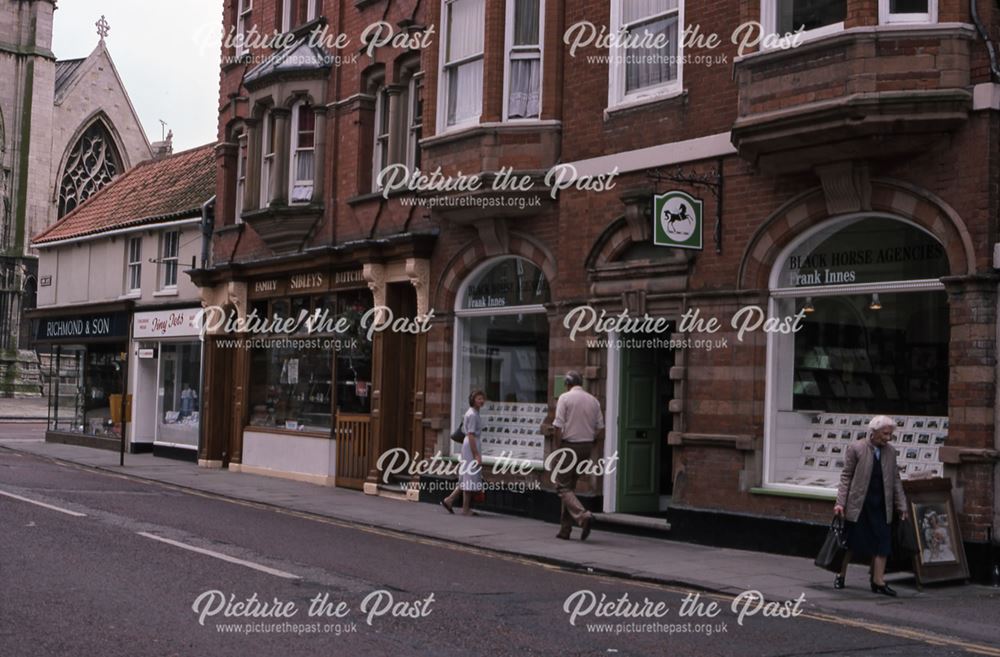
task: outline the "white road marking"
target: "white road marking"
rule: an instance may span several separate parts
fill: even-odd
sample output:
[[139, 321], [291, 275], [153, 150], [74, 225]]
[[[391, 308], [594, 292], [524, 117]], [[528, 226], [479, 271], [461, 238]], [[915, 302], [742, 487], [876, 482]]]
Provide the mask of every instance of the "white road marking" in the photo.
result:
[[286, 579], [302, 579], [298, 575], [275, 569], [207, 549], [194, 546], [146, 532], [137, 532], [138, 535], [194, 552], [219, 559], [227, 562], [247, 567], [252, 569]]
[[32, 504], [69, 515], [76, 517], [86, 517], [86, 514], [66, 509], [24, 497], [11, 493], [3, 491], [0, 491], [0, 495]]

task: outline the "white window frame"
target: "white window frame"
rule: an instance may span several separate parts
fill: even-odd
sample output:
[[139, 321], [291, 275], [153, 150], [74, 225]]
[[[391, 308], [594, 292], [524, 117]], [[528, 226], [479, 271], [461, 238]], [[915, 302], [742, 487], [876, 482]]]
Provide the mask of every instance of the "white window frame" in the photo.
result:
[[[299, 148], [299, 118], [300, 110], [304, 107], [312, 107], [306, 100], [300, 100], [293, 105], [292, 110], [289, 160], [288, 193], [288, 199], [289, 205], [309, 205], [312, 201], [312, 194], [308, 200], [293, 201], [293, 192], [295, 187], [309, 185], [315, 189], [315, 181], [319, 165], [316, 158], [316, 143], [317, 137], [315, 119], [313, 131], [313, 147]], [[313, 178], [309, 180], [298, 180], [298, 157], [305, 152], [311, 152], [313, 156]]]
[[235, 56], [241, 57], [247, 54], [249, 50], [244, 43], [246, 35], [248, 31], [248, 24], [253, 8], [253, 0], [237, 0], [236, 34], [239, 40], [235, 47]]
[[242, 215], [244, 209], [244, 205], [246, 189], [249, 148], [247, 132], [243, 131], [237, 137], [236, 189], [234, 203], [234, 215], [235, 223], [239, 224], [243, 222]]
[[419, 95], [418, 90], [424, 89], [423, 72], [417, 72], [409, 80], [406, 102], [407, 100], [406, 125], [407, 130], [406, 139], [406, 166], [411, 170], [416, 167], [420, 147], [418, 133], [422, 135], [423, 125], [423, 116], [416, 113]]
[[[777, 0], [761, 0], [761, 19], [762, 31], [764, 35], [777, 35]], [[824, 37], [842, 32], [844, 28], [844, 22], [839, 22], [814, 29], [803, 31], [799, 36], [798, 41], [801, 42]], [[778, 49], [782, 46], [776, 44], [770, 47], [765, 46], [763, 39], [759, 47], [761, 51]]]
[[[392, 154], [388, 151], [392, 125], [387, 119], [392, 118], [389, 114], [389, 95], [386, 87], [383, 85], [378, 87], [375, 94], [375, 107], [373, 129], [372, 178], [372, 190], [378, 192], [381, 188], [378, 182], [380, 171], [391, 162]], [[379, 129], [386, 118], [386, 130], [383, 134]], [[383, 159], [383, 142], [384, 144], [385, 159]]]
[[269, 110], [263, 114], [261, 129], [261, 161], [260, 184], [260, 209], [265, 209], [269, 207], [271, 200], [271, 179], [275, 172], [277, 157], [276, 148], [268, 152], [272, 145], [276, 146], [277, 141], [272, 134], [273, 113]]
[[924, 24], [930, 24], [937, 23], [938, 19], [938, 0], [927, 0], [928, 4], [928, 11], [924, 13], [891, 13], [891, 0], [879, 0], [879, 22], [884, 25], [889, 24], [911, 23]]
[[292, 13], [292, 4], [297, 0], [283, 0], [282, 27], [282, 32], [288, 32], [293, 30], [300, 25], [303, 25], [318, 18], [318, 10], [319, 0], [309, 0], [307, 8], [307, 18], [296, 25], [291, 25]]
[[[447, 61], [449, 35], [448, 31], [450, 7], [455, 0], [442, 0], [440, 21], [442, 36], [439, 47], [439, 73], [437, 119], [437, 133], [440, 134], [457, 130], [479, 124], [482, 116], [482, 107], [485, 95], [485, 89], [480, 89], [480, 105], [479, 112], [476, 116], [448, 125], [449, 72], [451, 68], [479, 60], [485, 62], [485, 24], [483, 28], [483, 48], [478, 54], [470, 55], [457, 61]], [[484, 12], [486, 8], [486, 0], [478, 0], [484, 4]]]
[[[505, 41], [503, 107], [503, 121], [522, 122], [540, 121], [542, 114], [543, 104], [542, 91], [544, 87], [544, 60], [545, 0], [539, 0], [539, 13], [538, 42], [537, 46], [514, 46], [515, 18], [516, 0], [506, 0], [506, 18]], [[535, 50], [537, 50], [537, 58], [539, 62], [539, 106], [538, 117], [522, 117], [510, 118], [508, 114], [511, 77], [511, 59], [536, 59]]]
[[136, 236], [128, 239], [125, 246], [126, 252], [126, 269], [125, 290], [126, 294], [136, 294], [141, 293], [142, 245], [142, 236]]
[[[164, 231], [161, 235], [161, 242], [160, 265], [161, 269], [160, 284], [160, 290], [176, 290], [179, 272], [180, 231], [176, 229]], [[168, 248], [171, 244], [174, 247], [172, 256], [168, 252]], [[173, 275], [173, 281], [168, 280], [172, 268]]]
[[[894, 281], [792, 288], [781, 287], [781, 275], [790, 255], [803, 244], [823, 231], [830, 230], [834, 231], [859, 219], [872, 218], [888, 218], [918, 229], [924, 232], [929, 232], [913, 222], [891, 214], [866, 212], [852, 214], [821, 222], [804, 232], [783, 248], [774, 262], [769, 279], [768, 317], [778, 317], [783, 310], [778, 306], [784, 300], [867, 294], [886, 292], [944, 291], [946, 286], [938, 279]], [[779, 352], [781, 346], [791, 339], [794, 346], [794, 336], [790, 334], [779, 335], [773, 332], [766, 335], [765, 398], [762, 487], [768, 490], [813, 494], [817, 496], [832, 499], [836, 497], [836, 489], [814, 486], [776, 482], [772, 458], [776, 436], [779, 413], [786, 410], [779, 408], [782, 392], [779, 388], [782, 373], [788, 371], [788, 362]]]
[[[654, 18], [667, 17], [676, 13], [678, 17], [677, 75], [675, 80], [639, 90], [626, 94], [626, 73], [625, 50], [617, 45], [609, 49], [609, 88], [608, 105], [609, 109], [652, 101], [678, 95], [683, 92], [683, 41], [682, 36], [685, 23], [685, 0], [678, 0], [677, 9], [645, 17], [642, 22], [647, 22]], [[622, 28], [623, 0], [611, 0], [611, 34], [618, 34]]]

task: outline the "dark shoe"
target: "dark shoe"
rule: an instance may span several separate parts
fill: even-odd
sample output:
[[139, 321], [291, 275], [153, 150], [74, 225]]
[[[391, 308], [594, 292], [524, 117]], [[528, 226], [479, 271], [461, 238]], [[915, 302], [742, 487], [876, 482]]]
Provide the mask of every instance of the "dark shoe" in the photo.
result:
[[897, 592], [891, 588], [888, 584], [878, 585], [871, 581], [871, 586], [872, 592], [892, 597], [897, 597]]
[[845, 575], [836, 575], [834, 582], [834, 589], [845, 589]]
[[581, 533], [580, 540], [584, 541], [588, 538], [591, 531], [592, 517], [588, 515], [589, 516], [585, 517], [581, 523]]
[[442, 507], [444, 507], [450, 514], [454, 514], [454, 512], [452, 506], [448, 504], [446, 500], [442, 500], [440, 503]]
[[570, 540], [571, 536], [571, 529], [565, 529], [556, 534], [556, 538], [563, 540]]

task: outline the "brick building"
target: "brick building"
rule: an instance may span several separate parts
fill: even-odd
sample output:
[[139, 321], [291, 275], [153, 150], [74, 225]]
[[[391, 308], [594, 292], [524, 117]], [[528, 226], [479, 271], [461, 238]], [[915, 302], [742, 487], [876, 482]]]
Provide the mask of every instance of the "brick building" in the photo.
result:
[[[996, 162], [1000, 72], [995, 55], [996, 9], [987, 3], [834, 0], [803, 5], [781, 2], [437, 0], [431, 2], [227, 1], [227, 34], [285, 34], [281, 47], [227, 45], [221, 77], [218, 204], [212, 266], [197, 274], [205, 302], [249, 315], [286, 316], [327, 307], [356, 323], [371, 306], [388, 306], [396, 316], [433, 313], [429, 333], [384, 332], [347, 350], [224, 349], [218, 334], [207, 345], [209, 404], [202, 462], [381, 491], [374, 457], [395, 446], [427, 456], [452, 450], [447, 437], [472, 389], [483, 388], [490, 399], [482, 448], [488, 458], [506, 451], [533, 464], [540, 480], [552, 407], [565, 369], [581, 369], [609, 418], [603, 453], [621, 457], [617, 471], [591, 481], [588, 502], [612, 521], [634, 515], [668, 517], [676, 535], [795, 550], [829, 517], [844, 442], [861, 437], [867, 417], [893, 414], [906, 478], [950, 477], [970, 558], [984, 560], [987, 529], [996, 523]], [[400, 164], [446, 175], [481, 174], [482, 188], [404, 191], [385, 172]], [[583, 306], [614, 316], [665, 318], [668, 333], [636, 335], [624, 324], [572, 333], [573, 309]], [[552, 493], [497, 496], [495, 506], [550, 518], [557, 504]], [[795, 334], [733, 328], [756, 312], [797, 321]], [[720, 331], [681, 330], [693, 316], [718, 319]], [[785, 38], [742, 44], [756, 24]], [[568, 164], [577, 177], [570, 188], [550, 193]], [[309, 43], [316, 30], [345, 35], [338, 43]], [[605, 38], [622, 32], [651, 38], [640, 43]], [[692, 340], [679, 349], [663, 344], [671, 338]]]

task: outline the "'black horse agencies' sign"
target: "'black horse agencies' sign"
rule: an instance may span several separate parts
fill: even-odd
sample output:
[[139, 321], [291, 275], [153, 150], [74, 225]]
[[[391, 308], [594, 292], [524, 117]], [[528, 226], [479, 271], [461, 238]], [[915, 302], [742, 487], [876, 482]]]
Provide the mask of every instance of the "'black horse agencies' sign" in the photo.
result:
[[703, 202], [682, 191], [671, 191], [664, 194], [654, 196], [653, 228], [654, 245], [661, 246], [702, 250], [703, 246]]

